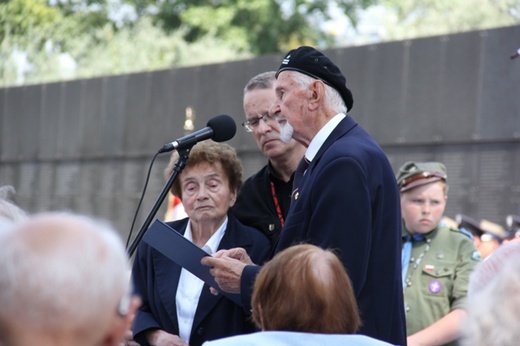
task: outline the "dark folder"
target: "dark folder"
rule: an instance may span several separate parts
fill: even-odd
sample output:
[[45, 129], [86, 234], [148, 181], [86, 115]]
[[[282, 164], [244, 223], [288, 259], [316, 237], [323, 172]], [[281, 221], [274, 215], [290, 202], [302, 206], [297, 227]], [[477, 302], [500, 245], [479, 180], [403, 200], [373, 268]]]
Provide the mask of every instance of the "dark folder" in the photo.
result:
[[143, 240], [148, 244], [179, 265], [187, 270], [210, 286], [214, 288], [237, 304], [242, 306], [240, 295], [228, 293], [221, 290], [215, 281], [213, 276], [209, 272], [210, 268], [201, 264], [201, 259], [205, 256], [211, 256], [206, 252], [187, 239], [181, 234], [160, 220], [156, 220], [150, 227], [144, 235]]

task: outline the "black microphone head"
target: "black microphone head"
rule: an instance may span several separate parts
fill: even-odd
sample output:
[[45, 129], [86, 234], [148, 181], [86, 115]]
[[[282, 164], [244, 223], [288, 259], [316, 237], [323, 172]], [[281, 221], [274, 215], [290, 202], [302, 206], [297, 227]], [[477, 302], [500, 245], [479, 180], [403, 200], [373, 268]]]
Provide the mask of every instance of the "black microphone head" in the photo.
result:
[[214, 117], [208, 121], [207, 126], [213, 130], [213, 134], [211, 138], [214, 142], [221, 142], [229, 140], [235, 136], [236, 132], [236, 124], [232, 117], [228, 115], [223, 114]]

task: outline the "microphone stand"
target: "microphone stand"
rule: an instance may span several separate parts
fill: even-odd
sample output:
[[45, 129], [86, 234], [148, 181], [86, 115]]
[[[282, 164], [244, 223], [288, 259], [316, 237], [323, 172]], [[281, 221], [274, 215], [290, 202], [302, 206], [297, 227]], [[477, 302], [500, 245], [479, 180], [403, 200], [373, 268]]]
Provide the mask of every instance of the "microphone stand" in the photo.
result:
[[144, 235], [160, 207], [165, 198], [169, 193], [174, 181], [184, 168], [189, 158], [189, 154], [191, 149], [196, 143], [196, 142], [183, 149], [177, 149], [179, 157], [174, 167], [171, 175], [169, 179], [164, 187], [155, 203], [132, 243], [128, 249], [128, 256], [131, 257], [137, 248]]

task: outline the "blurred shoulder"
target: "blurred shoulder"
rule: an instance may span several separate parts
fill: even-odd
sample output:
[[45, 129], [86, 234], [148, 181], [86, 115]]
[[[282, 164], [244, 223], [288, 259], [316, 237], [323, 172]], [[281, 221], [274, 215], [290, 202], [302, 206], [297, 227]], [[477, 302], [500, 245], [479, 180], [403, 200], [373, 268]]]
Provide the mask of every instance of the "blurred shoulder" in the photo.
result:
[[464, 229], [454, 228], [456, 227], [443, 226], [442, 228], [448, 236], [444, 238], [446, 248], [450, 247], [454, 249], [454, 251], [467, 254], [466, 258], [471, 258], [471, 260], [478, 262], [482, 260], [480, 254], [476, 248], [473, 242], [473, 235], [469, 232]]
[[360, 346], [391, 346], [388, 343], [362, 335], [304, 333], [300, 332], [274, 331], [265, 331], [245, 335], [241, 335], [204, 343], [203, 346], [231, 346], [235, 345], [246, 346], [262, 346], [266, 345], [273, 346], [289, 346], [293, 345], [306, 346], [322, 345], [337, 346], [353, 345]]
[[445, 228], [447, 228], [450, 233], [452, 237], [456, 237], [462, 241], [465, 242], [469, 242], [469, 243], [473, 244], [473, 234], [470, 232], [463, 228], [449, 227], [445, 226]]

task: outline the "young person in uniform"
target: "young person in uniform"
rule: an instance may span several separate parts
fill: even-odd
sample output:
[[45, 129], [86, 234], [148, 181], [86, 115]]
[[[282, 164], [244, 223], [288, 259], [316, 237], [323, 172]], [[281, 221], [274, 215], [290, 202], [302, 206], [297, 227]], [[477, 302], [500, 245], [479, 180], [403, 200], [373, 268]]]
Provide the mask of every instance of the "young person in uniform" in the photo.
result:
[[469, 276], [475, 266], [480, 260], [480, 256], [470, 236], [455, 229], [440, 225], [441, 220], [446, 206], [448, 189], [446, 169], [443, 163], [435, 162], [407, 162], [400, 168], [397, 179], [401, 197], [401, 210], [403, 221], [402, 272], [408, 339], [408, 346], [419, 345], [446, 345], [455, 344], [460, 335], [460, 324], [464, 317], [463, 302], [467, 294]]

